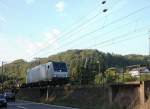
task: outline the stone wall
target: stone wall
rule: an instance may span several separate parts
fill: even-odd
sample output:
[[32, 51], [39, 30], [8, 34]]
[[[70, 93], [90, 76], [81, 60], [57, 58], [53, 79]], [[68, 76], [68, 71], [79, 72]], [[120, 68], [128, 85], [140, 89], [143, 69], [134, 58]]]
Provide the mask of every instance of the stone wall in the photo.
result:
[[115, 104], [117, 104], [120, 108], [121, 109], [135, 109], [136, 106], [136, 109], [144, 109], [145, 99], [144, 87], [144, 83], [136, 82], [130, 82], [130, 83], [114, 84], [110, 85], [109, 98], [110, 96], [110, 105]]

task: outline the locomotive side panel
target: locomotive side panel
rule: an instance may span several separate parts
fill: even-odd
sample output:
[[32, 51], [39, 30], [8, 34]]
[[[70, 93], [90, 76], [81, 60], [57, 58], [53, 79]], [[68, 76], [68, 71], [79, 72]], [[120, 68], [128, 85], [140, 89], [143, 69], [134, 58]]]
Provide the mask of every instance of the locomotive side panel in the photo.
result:
[[29, 70], [28, 69], [27, 79], [27, 83], [33, 83], [37, 82], [41, 80], [41, 74], [42, 76], [40, 69], [41, 71], [41, 65], [37, 66]]
[[39, 73], [38, 77], [39, 75], [39, 80], [37, 81], [46, 81], [47, 79], [47, 78], [46, 65], [45, 64], [41, 65], [40, 64], [40, 69]]
[[40, 66], [39, 66], [35, 67], [35, 68], [31, 70], [31, 74], [32, 82], [34, 83], [39, 81], [40, 77], [39, 74], [40, 76]]

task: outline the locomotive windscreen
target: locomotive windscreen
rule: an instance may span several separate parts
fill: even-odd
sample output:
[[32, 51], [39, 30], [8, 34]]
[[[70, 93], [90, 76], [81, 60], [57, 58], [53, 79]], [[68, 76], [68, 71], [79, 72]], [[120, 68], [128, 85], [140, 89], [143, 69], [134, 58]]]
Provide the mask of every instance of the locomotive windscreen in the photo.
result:
[[58, 72], [62, 71], [60, 72], [67, 72], [67, 67], [65, 63], [61, 62], [53, 62], [53, 65], [54, 71]]

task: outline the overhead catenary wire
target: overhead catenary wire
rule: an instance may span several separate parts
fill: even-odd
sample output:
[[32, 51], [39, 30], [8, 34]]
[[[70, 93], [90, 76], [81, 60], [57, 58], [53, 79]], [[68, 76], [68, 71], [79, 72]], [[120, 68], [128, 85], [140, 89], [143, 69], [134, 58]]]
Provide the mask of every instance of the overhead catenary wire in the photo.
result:
[[[99, 16], [100, 14], [97, 14], [94, 16], [88, 19], [88, 21], [86, 21], [83, 23], [79, 25], [78, 26], [76, 29], [73, 29], [74, 30], [67, 33], [68, 34], [60, 35], [61, 37], [57, 41], [65, 38], [67, 40], [76, 33], [80, 32], [82, 29], [81, 27], [83, 27], [83, 26], [88, 24], [89, 25], [90, 22], [93, 21], [93, 19], [94, 19]], [[33, 54], [31, 57], [46, 49], [46, 48], [49, 47], [49, 46], [46, 47], [39, 50], [39, 51]], [[119, 0], [116, 0], [115, 3], [112, 5], [112, 8]], [[74, 32], [74, 34], [71, 34], [72, 33]], [[65, 37], [65, 36], [68, 36], [68, 37]], [[70, 33], [71, 35], [69, 35]], [[64, 36], [63, 38], [62, 36]], [[103, 13], [100, 13], [103, 14]], [[103, 16], [102, 17], [103, 17]], [[106, 16], [105, 16], [106, 17]], [[105, 19], [104, 19], [105, 20]], [[68, 36], [69, 35], [69, 36]], [[67, 38], [67, 39], [66, 38]], [[50, 45], [50, 44], [49, 44]]]
[[[79, 30], [78, 31], [75, 31], [75, 33], [77, 33], [83, 29], [81, 27], [83, 27], [84, 25], [81, 24], [80, 27], [78, 28]], [[95, 19], [95, 17], [97, 17], [99, 14], [95, 15], [94, 17], [92, 17], [89, 19], [90, 22], [91, 20]], [[68, 37], [67, 37], [67, 41], [73, 34], [70, 35], [69, 34], [71, 33], [74, 32], [74, 31], [72, 31], [69, 34], [67, 34]], [[46, 46], [45, 48], [35, 53], [31, 57], [35, 55], [41, 51], [47, 48]], [[57, 40], [63, 39], [61, 38]], [[87, 22], [85, 22], [86, 24], [85, 25], [87, 24]], [[81, 28], [80, 30], [79, 28]], [[118, 0], [117, 0], [118, 3]], [[116, 2], [115, 3], [116, 3]], [[103, 13], [102, 13], [103, 14]], [[105, 16], [106, 17], [106, 16]], [[89, 22], [88, 22], [89, 23]], [[68, 35], [69, 35], [69, 36]], [[65, 38], [66, 38], [66, 37]], [[49, 47], [49, 46], [48, 46]]]
[[[97, 40], [96, 37], [96, 36], [100, 36], [102, 39], [102, 37], [110, 34], [113, 36], [114, 35], [110, 33], [112, 33], [116, 31], [118, 31], [124, 28], [121, 27], [125, 27], [128, 26], [133, 25], [132, 21], [130, 21], [126, 23], [115, 28], [113, 28], [109, 31], [104, 32], [106, 33], [99, 34], [95, 36], [92, 37]], [[137, 31], [135, 27], [134, 31]], [[96, 43], [96, 42], [95, 41], [95, 43]], [[77, 44], [78, 44], [78, 43], [77, 42]], [[94, 43], [94, 45], [95, 45], [95, 44]]]
[[[67, 30], [71, 28], [73, 28], [71, 31], [73, 30], [74, 32], [74, 28], [72, 27], [76, 27], [77, 24], [78, 27], [83, 24], [83, 23], [80, 21], [85, 20], [85, 18], [89, 16], [91, 13], [92, 15], [95, 10], [96, 9], [101, 6], [99, 4], [97, 5], [91, 10], [90, 11], [89, 13], [81, 17], [76, 21], [74, 22], [64, 30]], [[87, 19], [88, 20], [83, 22], [85, 23], [89, 20], [97, 16], [96, 14], [95, 16], [94, 16], [91, 18]], [[61, 35], [66, 34], [64, 31]], [[82, 24], [79, 23], [81, 22]], [[69, 30], [69, 32], [70, 32], [70, 31]], [[67, 33], [68, 33], [68, 32], [67, 31]]]
[[[95, 19], [98, 15], [101, 15], [101, 14], [105, 16], [102, 16], [104, 18], [104, 23], [103, 22], [102, 29], [104, 27], [104, 24], [105, 24], [106, 20], [107, 19], [108, 15], [104, 14], [104, 13], [101, 13], [94, 16], [94, 17], [91, 18], [91, 19], [90, 18], [88, 23], [94, 20], [93, 19]], [[79, 33], [83, 29], [81, 27], [83, 27], [84, 25], [81, 24], [81, 25], [79, 25], [79, 28], [77, 28], [78, 29], [77, 31], [74, 31], [74, 33]], [[71, 34], [71, 35], [67, 34], [68, 37], [67, 37], [67, 39], [70, 39], [70, 37], [74, 36], [74, 34]], [[110, 7], [113, 8], [114, 4]], [[85, 26], [87, 22], [85, 22]], [[115, 3], [118, 2], [118, 0]], [[110, 13], [111, 15], [112, 13]], [[89, 24], [88, 25], [89, 25]]]
[[[88, 14], [83, 16], [78, 20], [73, 23], [67, 28], [64, 30], [68, 30], [68, 28], [73, 28], [68, 32], [64, 32], [58, 36], [62, 36], [58, 39], [60, 40], [65, 38], [67, 34], [68, 34], [72, 33], [75, 29], [76, 28], [83, 26], [83, 24], [87, 23], [89, 21], [94, 18], [98, 17], [99, 15], [100, 14], [96, 14], [96, 15], [91, 17], [83, 22], [81, 22], [83, 17], [85, 19], [86, 16], [87, 18], [91, 13], [92, 15], [94, 10], [95, 12], [95, 9], [99, 7], [99, 3], [95, 8], [90, 11], [90, 14], [88, 12]], [[44, 49], [40, 49], [40, 50], [33, 54], [31, 57], [38, 53], [39, 52], [40, 52]], [[49, 41], [46, 41], [48, 42], [44, 42], [47, 43], [49, 44]], [[56, 41], [51, 42], [53, 43]], [[47, 46], [48, 48], [48, 45]], [[45, 46], [45, 48], [46, 48], [46, 47]]]
[[[111, 29], [111, 30], [101, 34], [99, 34], [95, 36], [93, 36], [96, 40], [96, 36], [98, 36], [102, 37], [110, 34], [116, 31], [123, 29], [122, 27], [124, 27], [129, 26], [133, 24], [132, 21], [130, 21], [128, 22], [124, 24], [123, 24]], [[112, 34], [112, 35], [113, 35], [114, 34]]]
[[[132, 24], [132, 21], [128, 22], [120, 26], [119, 26], [116, 28], [111, 29], [111, 30], [104, 33], [97, 35], [102, 37], [108, 35], [116, 31], [117, 29], [117, 31], [121, 29], [122, 29], [122, 27], [128, 26]], [[77, 42], [76, 44], [78, 44]], [[78, 41], [79, 43], [79, 40]]]
[[103, 45], [101, 44], [110, 43], [108, 42], [113, 41], [120, 38], [124, 38], [125, 37], [133, 34], [136, 33], [136, 34], [144, 30], [145, 29], [147, 29], [150, 25], [149, 23], [149, 25], [142, 27], [141, 27], [137, 29], [135, 30], [137, 31], [133, 30], [123, 34], [116, 37], [111, 38], [101, 42], [93, 45], [88, 47], [94, 47], [98, 45]]
[[99, 47], [107, 47], [112, 45], [117, 44], [121, 42], [123, 42], [131, 40], [138, 38], [142, 37], [140, 36], [148, 35], [148, 33], [144, 33], [140, 34], [133, 36], [123, 39], [116, 41], [106, 45], [102, 46]]
[[[94, 33], [98, 31], [100, 31], [107, 27], [119, 22], [129, 17], [134, 15], [139, 12], [140, 12], [145, 9], [148, 8], [150, 8], [150, 5], [149, 5], [147, 6], [146, 6], [135, 11], [130, 13], [130, 14], [127, 15], [113, 21], [105, 25], [103, 26], [105, 27], [101, 27], [93, 31], [92, 31], [80, 36], [80, 38], [77, 37], [75, 40], [79, 40], [83, 39], [83, 38], [88, 36], [89, 35]], [[69, 42], [71, 45], [74, 41], [71, 41]], [[75, 42], [75, 43], [76, 43], [77, 42]]]
[[98, 46], [102, 45], [106, 46], [103, 44], [109, 44], [111, 42], [116, 40], [117, 38], [117, 40], [121, 38], [124, 38], [133, 34], [136, 33], [136, 34], [144, 30], [145, 29], [147, 29], [150, 25], [149, 23], [149, 25], [142, 27], [141, 27], [137, 29], [135, 30], [137, 31], [133, 30], [123, 34], [116, 37], [114, 37], [110, 39], [103, 41], [93, 45], [88, 46], [87, 48], [95, 47]]
[[[100, 14], [96, 14], [96, 15], [89, 19], [87, 20], [89, 21], [84, 22], [85, 24], [78, 25], [80, 26], [76, 29], [78, 30], [73, 31], [75, 30], [65, 33], [67, 34], [61, 35], [60, 34], [61, 37], [57, 40], [61, 41], [63, 39], [69, 40], [67, 39], [71, 37], [69, 36], [73, 36], [73, 34], [77, 33], [81, 31], [82, 31], [82, 27], [85, 25], [89, 25], [89, 23], [93, 22], [91, 21], [92, 19], [96, 19], [99, 15]], [[50, 47], [48, 46], [52, 44], [48, 44], [45, 48], [39, 50], [38, 52], [34, 53], [31, 57], [44, 50], [48, 47]], [[50, 42], [52, 43], [56, 42], [54, 41]], [[93, 21], [94, 21], [95, 20], [93, 20]], [[88, 22], [88, 23], [87, 24], [87, 22]]]
[[[148, 5], [146, 5], [146, 6], [136, 10], [126, 15], [111, 22], [107, 24], [103, 27], [101, 27], [93, 31], [91, 31], [85, 34], [80, 36], [80, 38], [76, 38], [76, 39], [64, 44], [61, 46], [65, 46], [66, 44], [69, 45], [70, 45], [77, 42], [77, 41], [82, 39], [85, 37], [86, 37], [91, 34], [96, 33], [94, 32], [100, 31], [107, 27], [109, 27], [109, 26], [122, 21], [122, 20], [127, 19], [127, 18], [136, 14], [148, 8], [150, 8], [150, 4]], [[57, 48], [55, 49], [60, 49], [58, 48]], [[76, 41], [74, 40], [78, 40]], [[70, 44], [68, 44], [68, 43], [69, 43]]]
[[[135, 33], [133, 30], [133, 33], [131, 33], [120, 35], [120, 36], [113, 39], [114, 38], [106, 40], [96, 44], [97, 45], [92, 45], [88, 46], [89, 48], [94, 47], [104, 47], [110, 44], [111, 43], [117, 42], [121, 40], [133, 38], [132, 37], [134, 37], [134, 33]], [[142, 33], [139, 31], [135, 34], [137, 34]], [[145, 32], [142, 34], [147, 34]], [[131, 36], [131, 35], [132, 35], [133, 36]]]

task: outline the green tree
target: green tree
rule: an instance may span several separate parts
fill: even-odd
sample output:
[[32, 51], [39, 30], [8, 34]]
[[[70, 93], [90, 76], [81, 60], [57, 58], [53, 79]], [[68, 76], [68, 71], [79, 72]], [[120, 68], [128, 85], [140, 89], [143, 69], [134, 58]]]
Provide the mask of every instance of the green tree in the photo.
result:
[[105, 73], [106, 82], [109, 83], [116, 82], [118, 79], [118, 73], [116, 69], [117, 68], [110, 68], [106, 70]]

